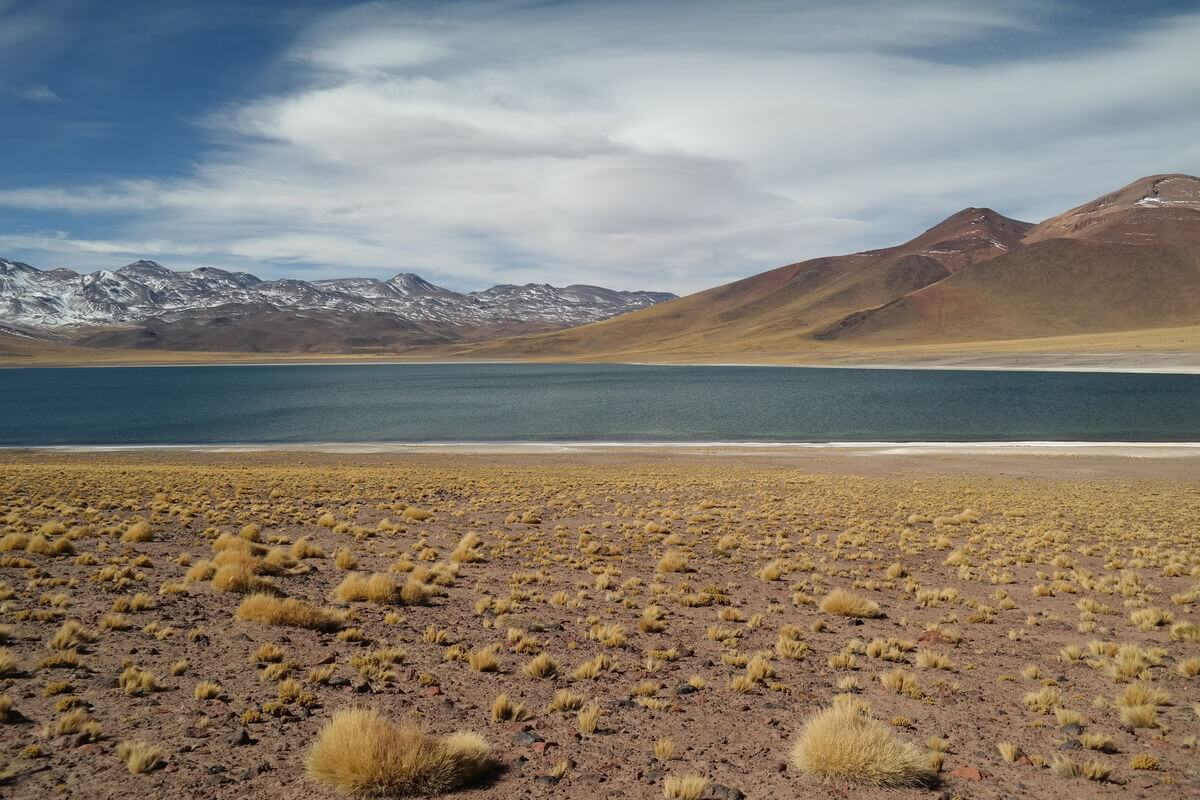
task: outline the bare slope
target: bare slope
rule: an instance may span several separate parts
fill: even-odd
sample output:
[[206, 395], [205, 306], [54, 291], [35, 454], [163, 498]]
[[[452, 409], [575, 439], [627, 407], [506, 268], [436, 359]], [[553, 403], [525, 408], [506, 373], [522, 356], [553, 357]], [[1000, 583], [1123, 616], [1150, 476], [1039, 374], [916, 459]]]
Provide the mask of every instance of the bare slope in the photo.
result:
[[1031, 226], [984, 208], [967, 208], [900, 246], [842, 256], [819, 258], [787, 266], [603, 322], [551, 334], [527, 336], [473, 348], [471, 354], [504, 354], [520, 357], [585, 356], [604, 353], [686, 354], [702, 347], [704, 352], [750, 353], [796, 349], [811, 341], [809, 334], [860, 309], [882, 305], [955, 274], [974, 264], [988, 261], [1009, 252]]
[[539, 358], [612, 358], [685, 360], [697, 354], [752, 359], [790, 357], [797, 361], [825, 358], [834, 346], [856, 357], [884, 346], [965, 345], [970, 343], [1139, 331], [1200, 325], [1200, 179], [1184, 175], [1150, 176], [1035, 226], [1012, 220], [988, 209], [967, 208], [902, 246], [838, 257], [820, 258], [788, 266], [604, 322], [550, 334], [525, 336], [468, 349], [468, 354]]

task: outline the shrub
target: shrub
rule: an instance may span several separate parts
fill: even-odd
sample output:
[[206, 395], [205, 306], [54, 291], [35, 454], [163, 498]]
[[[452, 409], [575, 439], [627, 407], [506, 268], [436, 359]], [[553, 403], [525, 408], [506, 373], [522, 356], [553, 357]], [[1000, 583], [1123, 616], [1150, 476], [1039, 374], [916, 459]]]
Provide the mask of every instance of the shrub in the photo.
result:
[[76, 621], [68, 619], [48, 643], [49, 648], [57, 650], [75, 649], [82, 645], [94, 642], [99, 637], [94, 633], [89, 631]]
[[553, 676], [557, 673], [558, 667], [553, 658], [549, 654], [543, 653], [532, 659], [524, 665], [523, 671], [528, 677], [535, 678], [544, 678]]
[[307, 771], [311, 778], [328, 787], [356, 796], [407, 796], [445, 793], [475, 782], [490, 772], [493, 767], [487, 743], [476, 733], [460, 732], [444, 737], [431, 736], [412, 724], [396, 725], [372, 709], [346, 709], [336, 713], [322, 730], [307, 757]]
[[870, 618], [879, 617], [883, 615], [878, 604], [868, 599], [841, 589], [835, 589], [828, 593], [822, 600], [819, 607], [822, 612], [842, 616], [858, 618]]
[[917, 786], [930, 783], [934, 776], [925, 753], [916, 745], [897, 736], [887, 726], [870, 718], [857, 704], [845, 703], [824, 710], [809, 720], [802, 729], [792, 751], [791, 763], [803, 772], [827, 780], [842, 780], [879, 787]]
[[194, 692], [195, 699], [204, 700], [211, 699], [219, 696], [222, 691], [220, 685], [210, 682], [201, 682], [196, 685]]
[[135, 774], [140, 774], [148, 772], [156, 768], [162, 764], [162, 752], [157, 748], [143, 742], [126, 740], [119, 743], [116, 750], [118, 757], [124, 761], [130, 773]]
[[661, 558], [657, 566], [657, 570], [662, 573], [675, 573], [687, 571], [687, 558], [681, 551], [675, 550], [668, 550]]
[[122, 542], [130, 543], [135, 542], [144, 542], [153, 540], [154, 536], [150, 525], [144, 520], [139, 520], [127, 528], [120, 538]]
[[669, 800], [698, 800], [703, 796], [709, 785], [708, 779], [703, 776], [695, 774], [689, 774], [682, 776], [667, 776], [663, 783], [663, 796]]
[[235, 617], [240, 620], [280, 626], [296, 627], [327, 631], [337, 630], [342, 624], [341, 616], [332, 611], [316, 607], [306, 602], [288, 598], [280, 598], [265, 594], [254, 594], [244, 599], [238, 608]]

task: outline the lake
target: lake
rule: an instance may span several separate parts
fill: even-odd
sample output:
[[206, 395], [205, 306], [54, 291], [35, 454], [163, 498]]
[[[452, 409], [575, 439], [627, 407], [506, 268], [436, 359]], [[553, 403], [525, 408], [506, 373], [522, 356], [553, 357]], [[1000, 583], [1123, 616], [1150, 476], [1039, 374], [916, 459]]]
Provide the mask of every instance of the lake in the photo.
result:
[[364, 364], [358, 365], [130, 367], [0, 370], [0, 446], [424, 442], [629, 442], [1200, 441], [1200, 375], [684, 366], [498, 364]]

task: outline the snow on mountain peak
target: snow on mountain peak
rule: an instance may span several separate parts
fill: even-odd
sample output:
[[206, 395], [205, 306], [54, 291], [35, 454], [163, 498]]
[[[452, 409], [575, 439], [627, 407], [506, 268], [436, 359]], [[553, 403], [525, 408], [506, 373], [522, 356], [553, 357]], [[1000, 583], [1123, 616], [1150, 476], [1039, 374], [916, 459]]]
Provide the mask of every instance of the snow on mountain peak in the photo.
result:
[[104, 269], [82, 275], [63, 268], [45, 272], [21, 263], [0, 258], [0, 318], [13, 323], [43, 327], [124, 324], [155, 318], [169, 320], [268, 311], [347, 313], [382, 313], [402, 319], [471, 326], [513, 323], [536, 323], [565, 327], [596, 321], [675, 297], [669, 293], [621, 292], [595, 287], [574, 286], [562, 289], [547, 285], [501, 286], [464, 295], [435, 285], [412, 273], [401, 273], [384, 282], [369, 277], [307, 281], [294, 279], [262, 280], [250, 274], [209, 267], [177, 272], [152, 261], [140, 260], [115, 270]]

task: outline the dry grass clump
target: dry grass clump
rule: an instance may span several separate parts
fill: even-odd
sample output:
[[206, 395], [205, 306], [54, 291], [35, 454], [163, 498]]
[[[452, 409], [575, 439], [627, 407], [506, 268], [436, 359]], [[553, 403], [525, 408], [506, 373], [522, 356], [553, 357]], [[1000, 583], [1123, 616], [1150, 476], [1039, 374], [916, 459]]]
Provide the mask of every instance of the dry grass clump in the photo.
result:
[[512, 702], [507, 694], [502, 693], [494, 699], [491, 710], [491, 719], [494, 724], [507, 721], [519, 721], [524, 719], [526, 715], [523, 704]]
[[205, 700], [217, 697], [221, 694], [222, 690], [218, 684], [206, 681], [202, 681], [195, 686], [194, 693], [195, 698], [199, 700]]
[[670, 760], [674, 755], [675, 751], [675, 743], [670, 737], [664, 737], [656, 740], [654, 746], [654, 755], [655, 759], [661, 762]]
[[121, 542], [131, 543], [153, 541], [154, 535], [150, 525], [144, 520], [138, 520], [129, 526], [123, 533], [120, 538]]
[[909, 787], [929, 784], [935, 778], [926, 753], [913, 743], [899, 737], [887, 726], [869, 717], [859, 705], [842, 703], [821, 711], [806, 722], [794, 744], [791, 756], [791, 763], [805, 773], [823, 780], [839, 780], [879, 787]]
[[295, 627], [326, 631], [334, 631], [342, 626], [342, 616], [335, 612], [317, 607], [306, 602], [290, 598], [280, 598], [266, 594], [254, 594], [244, 599], [239, 606], [235, 615], [238, 620], [263, 623], [276, 626]]
[[676, 550], [668, 550], [663, 555], [657, 565], [657, 571], [661, 573], [677, 573], [686, 571], [688, 567], [688, 561], [686, 556], [682, 551]]
[[558, 666], [552, 657], [548, 654], [542, 653], [526, 663], [522, 669], [525, 675], [532, 678], [544, 678], [551, 677], [557, 674]]
[[1067, 757], [1059, 755], [1055, 757], [1050, 766], [1051, 770], [1060, 777], [1067, 778], [1085, 778], [1089, 780], [1101, 782], [1107, 780], [1111, 773], [1111, 768], [1102, 762], [1094, 760], [1083, 762], [1077, 762]]
[[830, 592], [820, 601], [819, 608], [823, 612], [840, 616], [858, 618], [873, 618], [882, 616], [881, 608], [876, 602], [842, 589], [835, 589]]
[[155, 675], [130, 664], [121, 674], [118, 679], [118, 685], [127, 695], [134, 696], [143, 695], [155, 691], [159, 688]]
[[692, 773], [681, 776], [667, 776], [663, 783], [663, 796], [669, 800], [699, 800], [708, 788], [709, 782], [706, 777]]
[[1080, 742], [1084, 747], [1088, 749], [1107, 753], [1116, 751], [1116, 745], [1111, 735], [1094, 732], [1092, 733], [1086, 733], [1080, 736]]
[[277, 589], [269, 579], [259, 576], [253, 563], [236, 562], [223, 564], [216, 569], [211, 579], [212, 586], [219, 591], [245, 594], [256, 593], [274, 593]]
[[131, 774], [140, 774], [152, 771], [163, 764], [163, 755], [161, 749], [140, 741], [127, 740], [119, 743], [116, 749], [116, 754], [126, 765]]
[[496, 656], [496, 645], [491, 645], [471, 652], [467, 657], [468, 664], [475, 670], [479, 672], [495, 672], [499, 670], [499, 661]]
[[485, 777], [494, 767], [487, 741], [473, 732], [459, 732], [443, 737], [431, 736], [414, 725], [393, 723], [372, 709], [345, 709], [336, 713], [321, 731], [306, 759], [308, 775], [317, 782], [345, 794], [360, 797], [387, 797], [441, 794], [464, 787]]
[[375, 573], [368, 575], [353, 573], [345, 577], [335, 591], [336, 598], [341, 602], [363, 601], [382, 604], [394, 602], [399, 595], [401, 587], [394, 577], [386, 573]]
[[578, 711], [577, 718], [577, 724], [580, 732], [587, 735], [593, 734], [597, 730], [599, 719], [601, 715], [601, 709], [598, 703], [592, 701]]
[[79, 623], [73, 620], [67, 620], [46, 645], [51, 649], [60, 650], [75, 649], [79, 647], [96, 641], [98, 635], [86, 629]]
[[582, 707], [585, 698], [575, 693], [568, 689], [560, 689], [555, 694], [551, 702], [547, 708], [549, 712], [568, 711], [575, 711]]

